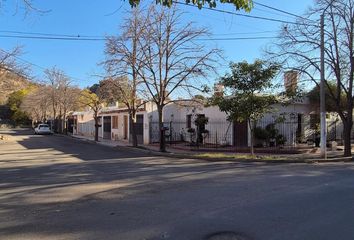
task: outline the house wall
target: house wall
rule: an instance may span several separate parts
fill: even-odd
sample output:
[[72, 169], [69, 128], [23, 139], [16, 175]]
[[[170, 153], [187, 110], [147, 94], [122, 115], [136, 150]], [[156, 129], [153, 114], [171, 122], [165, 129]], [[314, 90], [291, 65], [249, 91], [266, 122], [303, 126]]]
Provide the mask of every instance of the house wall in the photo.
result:
[[[129, 134], [127, 139], [124, 139], [124, 116], [127, 116], [128, 118], [128, 114], [126, 113], [108, 113], [106, 114], [100, 114], [103, 116], [110, 116], [111, 118], [111, 140], [122, 141], [128, 141], [129, 139]], [[117, 116], [118, 118], [118, 128], [113, 128], [113, 116]], [[129, 129], [129, 120], [128, 123], [127, 128]], [[129, 132], [129, 130], [127, 131]]]
[[[126, 112], [116, 113], [104, 113], [104, 112], [100, 114], [102, 117], [106, 116], [110, 116], [111, 118], [111, 140], [122, 141], [126, 141], [126, 142], [130, 141], [130, 127], [129, 114], [125, 111]], [[148, 113], [145, 111], [140, 111], [136, 114], [139, 115], [143, 115], [144, 120], [143, 125], [143, 144], [148, 144], [149, 142], [149, 122]], [[127, 139], [124, 139], [124, 119], [125, 115], [127, 117], [128, 121], [126, 126], [128, 130]], [[118, 128], [113, 128], [113, 116], [117, 116], [118, 118]], [[103, 132], [103, 128], [102, 131], [100, 132]]]
[[[196, 128], [194, 122], [198, 114], [203, 114], [210, 119], [205, 129], [209, 130], [209, 138], [205, 139], [211, 143], [234, 145], [233, 130], [233, 124], [227, 121], [227, 117], [226, 113], [220, 111], [217, 106], [205, 107], [200, 104], [196, 104], [192, 102], [182, 102], [182, 104], [173, 103], [165, 106], [163, 115], [165, 124], [167, 127], [172, 126], [174, 134], [185, 133], [186, 138], [185, 140], [190, 141], [191, 138], [187, 131], [187, 127], [186, 123], [187, 119], [187, 115], [192, 115], [192, 128]], [[311, 111], [308, 102], [304, 101], [288, 105], [275, 104], [271, 113], [266, 114], [259, 122], [259, 126], [265, 127], [268, 123], [273, 123], [276, 119], [283, 118], [283, 123], [276, 124], [276, 128], [278, 128], [279, 132], [285, 136], [287, 145], [296, 145], [298, 128], [301, 127], [301, 136], [304, 136], [304, 141], [308, 137], [312, 137], [314, 130], [310, 128], [310, 115]], [[151, 122], [158, 122], [158, 117], [156, 106], [151, 106], [150, 111], [148, 114]], [[298, 124], [298, 114], [302, 114], [301, 124]], [[248, 133], [248, 144], [250, 147], [250, 133]]]
[[[191, 126], [192, 128], [196, 129], [194, 122], [198, 114], [204, 114], [209, 120], [208, 124], [204, 127], [209, 131], [209, 136], [205, 142], [221, 144], [233, 144], [233, 126], [226, 119], [227, 117], [225, 113], [220, 111], [218, 107], [214, 106], [208, 107], [189, 101], [184, 101], [180, 103], [172, 103], [165, 106], [163, 112], [163, 119], [165, 126], [169, 128], [168, 134], [172, 134], [175, 140], [181, 139], [180, 135], [184, 135], [184, 140], [189, 141], [194, 138], [192, 134], [188, 133], [187, 122], [187, 115], [192, 115]], [[152, 121], [154, 127], [150, 130], [154, 132], [152, 138], [153, 138], [152, 142], [158, 141], [158, 135], [155, 131], [159, 131], [158, 124], [158, 114], [156, 105], [150, 103], [147, 109], [147, 114], [150, 124]], [[144, 136], [148, 136], [149, 132]]]
[[[87, 112], [82, 112], [74, 113], [75, 116], [76, 114], [77, 120], [77, 124], [75, 134], [78, 135], [85, 136], [94, 137], [95, 131], [95, 123], [93, 117], [93, 112], [91, 111], [85, 111]], [[102, 127], [100, 127], [99, 130], [99, 137], [102, 137]]]
[[[184, 134], [185, 140], [190, 141], [190, 135], [187, 131], [187, 115], [192, 115], [192, 128], [196, 128], [194, 121], [198, 114], [203, 114], [209, 118], [209, 122], [206, 126], [213, 143], [233, 145], [233, 125], [227, 121], [227, 115], [219, 110], [216, 106], [207, 107], [186, 101], [181, 103], [172, 103], [165, 106], [163, 114], [166, 127], [172, 126], [171, 132], [176, 136]], [[302, 114], [301, 133], [304, 141], [313, 137], [314, 129], [310, 129], [310, 115], [312, 113], [308, 102], [300, 102], [285, 106], [280, 104], [275, 104], [271, 113], [266, 114], [263, 119], [259, 120], [259, 125], [263, 127], [280, 117], [284, 118], [283, 124], [277, 124], [276, 126], [281, 134], [283, 134], [287, 140], [287, 144], [295, 144], [297, 140], [296, 133], [298, 130], [298, 124], [297, 114]], [[152, 133], [158, 138], [159, 128], [151, 129], [151, 123], [158, 123], [158, 116], [156, 104], [151, 103], [147, 103], [144, 110], [138, 113], [144, 115], [143, 130], [144, 134], [143, 143], [146, 144], [150, 143]], [[88, 111], [74, 114], [77, 116], [77, 123], [76, 130], [78, 135], [94, 136], [94, 126], [93, 113]], [[343, 126], [336, 113], [328, 114], [327, 125], [329, 139], [340, 139], [342, 136]], [[118, 116], [118, 129], [112, 129], [111, 140], [124, 141], [124, 116], [128, 116], [128, 112], [122, 112], [118, 113], [102, 113], [101, 116]], [[99, 136], [102, 137], [103, 128], [101, 127], [99, 131]], [[128, 123], [128, 137], [127, 142], [129, 139], [129, 120]], [[108, 109], [113, 109], [113, 106]], [[114, 124], [112, 119], [111, 124]], [[251, 140], [249, 135], [248, 140]]]
[[[281, 135], [282, 134], [286, 139], [285, 145], [295, 145], [298, 140], [305, 142], [309, 138], [313, 138], [314, 130], [310, 128], [310, 117], [311, 111], [308, 101], [299, 102], [288, 105], [276, 104], [272, 105], [272, 111], [264, 116], [257, 125], [265, 128], [267, 124], [274, 122], [278, 119], [282, 119], [279, 123], [275, 125]], [[297, 139], [297, 134], [298, 130], [301, 133], [302, 139]], [[299, 124], [298, 114], [301, 114], [302, 118]], [[301, 127], [301, 129], [298, 128]]]

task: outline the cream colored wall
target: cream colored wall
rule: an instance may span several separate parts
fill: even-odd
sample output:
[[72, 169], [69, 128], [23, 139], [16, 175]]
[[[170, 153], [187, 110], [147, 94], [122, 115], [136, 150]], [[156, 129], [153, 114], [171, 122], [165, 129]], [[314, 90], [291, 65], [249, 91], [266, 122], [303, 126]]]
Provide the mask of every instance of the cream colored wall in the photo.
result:
[[[188, 130], [186, 125], [187, 115], [192, 114], [194, 117], [198, 114], [205, 114], [205, 116], [209, 118], [209, 124], [206, 125], [206, 129], [209, 130], [210, 139], [212, 139], [213, 143], [217, 142], [221, 144], [233, 144], [233, 137], [232, 139], [233, 129], [232, 125], [227, 120], [227, 115], [223, 112], [220, 111], [218, 107], [214, 106], [208, 107], [204, 107], [203, 105], [193, 102], [187, 101], [179, 104], [173, 103], [169, 104], [164, 107], [163, 114], [163, 120], [165, 123], [174, 122], [173, 127], [173, 134], [177, 134], [184, 133], [187, 141], [191, 141], [190, 140], [191, 135], [186, 131]], [[147, 116], [148, 122], [151, 121], [157, 124], [158, 120], [158, 116], [156, 104], [150, 104], [148, 110]], [[149, 131], [147, 128], [147, 134], [144, 133], [144, 137], [149, 137]], [[192, 119], [192, 128], [195, 128], [194, 123], [194, 119]], [[149, 138], [145, 141], [149, 143]], [[208, 138], [205, 140], [208, 141]]]
[[[113, 117], [111, 120], [111, 125], [112, 127], [111, 132], [111, 136], [112, 140], [119, 141], [125, 140], [124, 137], [124, 116], [126, 116], [128, 117], [129, 115], [125, 113], [113, 113], [115, 114], [105, 115], [108, 116], [117, 116], [118, 118], [118, 128], [114, 129], [113, 128]], [[129, 139], [129, 117], [128, 120], [128, 139], [126, 139], [127, 142]]]
[[[92, 111], [89, 111], [85, 112], [81, 112], [76, 114], [77, 118], [77, 133], [75, 134], [85, 136], [94, 137], [95, 129], [95, 123], [93, 117], [93, 113]], [[99, 130], [99, 131], [99, 137], [103, 136], [100, 134], [101, 132], [101, 127]]]

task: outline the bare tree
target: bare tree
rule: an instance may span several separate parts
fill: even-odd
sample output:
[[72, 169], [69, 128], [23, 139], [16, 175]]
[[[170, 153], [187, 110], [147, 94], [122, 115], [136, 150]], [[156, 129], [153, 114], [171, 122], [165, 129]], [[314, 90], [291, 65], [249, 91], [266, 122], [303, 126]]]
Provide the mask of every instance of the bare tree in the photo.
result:
[[29, 70], [29, 68], [28, 64], [24, 64], [19, 62], [18, 59], [19, 57], [22, 53], [22, 47], [18, 46], [9, 51], [6, 51], [2, 49], [0, 49], [0, 72], [5, 71], [11, 72], [21, 77], [26, 77]]
[[59, 101], [60, 109], [59, 107], [61, 114], [58, 116], [61, 116], [60, 121], [61, 125], [60, 130], [60, 132], [67, 134], [67, 117], [69, 113], [79, 108], [79, 103], [78, 105], [80, 94], [80, 89], [77, 88], [67, 84], [69, 83], [65, 81], [63, 82], [62, 82], [59, 88]]
[[[60, 86], [57, 90], [55, 101], [55, 106], [58, 106], [53, 109], [53, 90], [52, 85], [37, 85], [30, 93], [26, 95], [21, 106], [21, 110], [25, 112], [29, 115], [33, 122], [44, 122], [49, 119], [56, 119], [56, 123], [59, 125], [56, 130], [59, 132], [62, 132], [66, 130], [66, 118], [69, 112], [73, 111], [79, 108], [80, 89], [73, 87], [59, 84]], [[56, 118], [54, 118], [54, 111], [59, 112]]]
[[49, 92], [50, 88], [47, 86], [40, 86], [35, 89], [36, 90], [31, 91], [28, 95], [26, 95], [22, 103], [20, 108], [25, 112], [28, 114], [32, 121], [32, 125], [36, 122], [45, 122], [52, 115], [51, 110], [51, 105]]
[[[32, 0], [15, 0], [17, 1], [13, 1], [15, 14], [18, 14], [16, 13], [20, 11], [18, 10], [23, 10], [25, 15], [26, 15], [31, 12], [36, 12], [42, 14], [50, 12], [50, 10], [45, 10], [38, 8], [34, 5]], [[4, 0], [0, 0], [0, 10], [2, 10], [5, 6], [6, 8], [6, 3], [9, 1]]]
[[[320, 14], [324, 13], [325, 25], [325, 73], [326, 71], [325, 83], [328, 89], [329, 95], [335, 103], [337, 112], [343, 123], [344, 147], [345, 145], [344, 156], [351, 156], [351, 151], [350, 134], [352, 130], [353, 118], [353, 94], [354, 48], [354, 2], [351, 0], [340, 0], [336, 1], [328, 0], [318, 0], [313, 8], [310, 8], [306, 16], [298, 20], [298, 25], [285, 26], [281, 34], [281, 40], [274, 46], [267, 51], [273, 59], [275, 56], [279, 62], [283, 64], [284, 68], [293, 69], [301, 72], [304, 77], [319, 86], [320, 64], [320, 26], [319, 24]], [[330, 86], [331, 82], [335, 82], [335, 88]]]
[[51, 104], [52, 110], [52, 116], [54, 120], [57, 118], [58, 106], [59, 105], [58, 100], [59, 96], [58, 92], [59, 84], [58, 84], [60, 76], [63, 73], [59, 70], [58, 70], [54, 67], [51, 69], [49, 69], [45, 70], [45, 72], [46, 78], [48, 82], [48, 86], [50, 87], [50, 92], [49, 90]]
[[50, 96], [53, 118], [55, 122], [55, 130], [61, 133], [65, 131], [65, 127], [66, 119], [68, 112], [75, 110], [75, 105], [78, 101], [79, 94], [79, 90], [72, 86], [71, 81], [63, 71], [54, 67], [45, 71], [46, 77], [48, 81], [48, 85], [50, 88]]
[[[23, 64], [20, 60], [19, 62], [19, 57], [22, 52], [22, 48], [16, 47], [11, 50], [7, 50], [7, 51], [0, 49], [0, 93], [1, 91], [0, 98], [0, 105], [5, 104], [12, 93], [21, 89], [26, 88], [31, 84], [31, 80], [29, 76], [30, 69], [28, 64]], [[9, 118], [10, 116], [7, 110], [6, 106], [3, 106], [4, 110], [0, 115], [4, 118]]]
[[[139, 48], [139, 40], [142, 36], [146, 23], [143, 18], [140, 10], [136, 8], [131, 11], [130, 16], [121, 27], [122, 31], [121, 35], [117, 37], [112, 36], [107, 38], [105, 54], [106, 54], [106, 61], [104, 62], [109, 78], [101, 82], [101, 93], [106, 92], [106, 93], [111, 92], [110, 96], [111, 100], [118, 100], [123, 103], [128, 110], [130, 119], [132, 139], [133, 146], [138, 146], [136, 131], [136, 115], [139, 109], [146, 101], [141, 100], [146, 98], [146, 94], [143, 90], [142, 85], [143, 81], [138, 76], [138, 71], [140, 71], [142, 67], [142, 62], [137, 60], [143, 58], [142, 48]], [[113, 90], [116, 94], [111, 94]], [[111, 98], [115, 95], [115, 99]]]
[[165, 147], [164, 138], [162, 130], [163, 126], [163, 109], [168, 103], [173, 102], [173, 94], [186, 95], [194, 91], [198, 91], [202, 88], [197, 79], [206, 78], [210, 72], [215, 71], [215, 66], [220, 55], [220, 50], [216, 48], [207, 48], [204, 42], [198, 41], [202, 38], [208, 37], [209, 33], [206, 28], [196, 28], [194, 23], [182, 21], [182, 14], [175, 6], [169, 9], [154, 7], [150, 8], [145, 17], [145, 30], [139, 42], [139, 48], [141, 48], [143, 56], [138, 60], [142, 65], [141, 69], [137, 69], [138, 76], [143, 80], [150, 99], [157, 105], [160, 130], [160, 151], [165, 151]]

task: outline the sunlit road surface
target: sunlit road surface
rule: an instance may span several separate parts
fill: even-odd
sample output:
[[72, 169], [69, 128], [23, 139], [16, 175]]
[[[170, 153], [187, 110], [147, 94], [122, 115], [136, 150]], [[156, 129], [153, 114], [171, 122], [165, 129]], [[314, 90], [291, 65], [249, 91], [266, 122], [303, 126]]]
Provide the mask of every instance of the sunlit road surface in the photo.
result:
[[228, 231], [242, 234], [246, 239], [259, 240], [354, 240], [354, 165], [350, 163], [324, 164], [263, 164], [241, 163], [213, 163], [196, 160], [167, 158], [154, 156], [140, 151], [107, 147], [60, 136], [36, 136], [27, 131], [7, 131], [11, 136], [7, 141], [0, 141], [0, 240], [50, 240], [55, 239], [74, 240], [157, 240], [161, 239], [190, 240], [206, 239], [213, 233]]

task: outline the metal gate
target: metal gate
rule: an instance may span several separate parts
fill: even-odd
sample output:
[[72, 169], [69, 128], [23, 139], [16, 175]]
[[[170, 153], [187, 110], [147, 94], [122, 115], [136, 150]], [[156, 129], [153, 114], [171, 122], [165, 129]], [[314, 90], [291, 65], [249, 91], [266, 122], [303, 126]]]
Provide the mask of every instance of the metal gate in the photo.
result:
[[[137, 115], [136, 116], [135, 131], [137, 135], [138, 144], [143, 144], [144, 134], [144, 115], [140, 114], [139, 114]], [[129, 127], [130, 136], [129, 141], [132, 142], [132, 124], [130, 124]]]
[[111, 116], [104, 116], [103, 119], [103, 138], [106, 139], [111, 139]]

